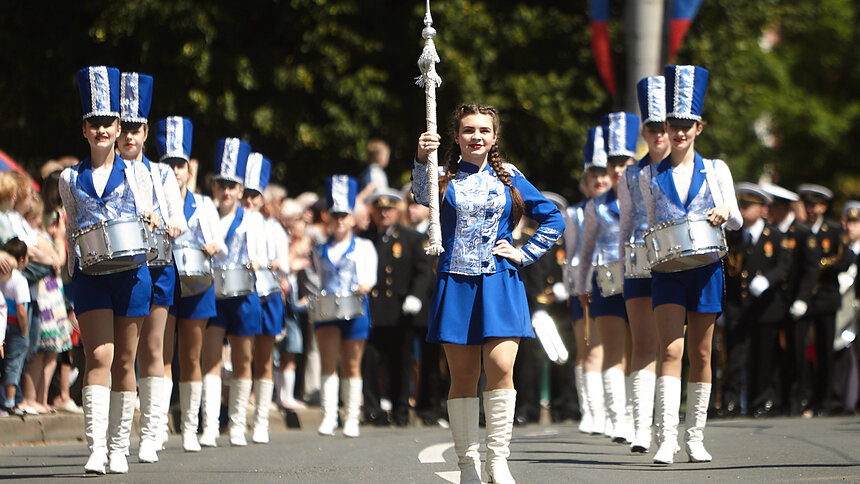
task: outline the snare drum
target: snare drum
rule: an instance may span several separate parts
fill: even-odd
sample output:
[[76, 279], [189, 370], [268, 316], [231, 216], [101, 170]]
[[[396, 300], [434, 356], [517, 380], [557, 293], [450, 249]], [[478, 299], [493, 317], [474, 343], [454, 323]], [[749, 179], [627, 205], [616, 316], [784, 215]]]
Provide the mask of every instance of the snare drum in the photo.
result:
[[650, 261], [649, 263], [647, 248], [645, 243], [637, 243], [627, 242], [625, 246], [624, 278], [635, 279], [649, 278], [651, 275]]
[[622, 293], [623, 287], [623, 276], [620, 261], [614, 261], [607, 264], [595, 266], [594, 270], [597, 284], [601, 296], [605, 298]]
[[174, 245], [172, 251], [174, 260], [180, 280], [180, 289], [182, 297], [194, 296], [205, 292], [213, 283], [212, 267], [210, 257], [196, 244], [185, 243], [183, 244]]
[[214, 267], [214, 277], [215, 293], [216, 299], [225, 299], [242, 296], [254, 293], [255, 289], [255, 282], [254, 273], [248, 266], [233, 265], [224, 267]]
[[309, 299], [309, 309], [311, 318], [313, 322], [320, 322], [338, 320], [350, 320], [358, 317], [364, 315], [364, 297], [356, 294], [328, 294], [324, 291], [318, 295]]
[[172, 243], [166, 230], [160, 228], [152, 230], [151, 234], [152, 234], [151, 240], [157, 254], [156, 258], [148, 262], [148, 266], [153, 267], [163, 267], [173, 263], [172, 250]]
[[274, 271], [269, 268], [264, 268], [255, 271], [256, 283], [256, 291], [260, 297], [264, 297], [281, 290], [280, 282]]
[[82, 272], [88, 275], [100, 275], [116, 273], [132, 269], [144, 264], [156, 257], [157, 253], [151, 242], [151, 233], [141, 217], [124, 217], [118, 219], [101, 222], [89, 226], [79, 231], [74, 234], [76, 252]]
[[705, 217], [685, 217], [662, 223], [648, 229], [644, 236], [652, 271], [661, 272], [677, 272], [691, 269], [707, 265], [717, 261], [726, 255], [728, 251], [724, 233], [721, 227], [712, 225]]

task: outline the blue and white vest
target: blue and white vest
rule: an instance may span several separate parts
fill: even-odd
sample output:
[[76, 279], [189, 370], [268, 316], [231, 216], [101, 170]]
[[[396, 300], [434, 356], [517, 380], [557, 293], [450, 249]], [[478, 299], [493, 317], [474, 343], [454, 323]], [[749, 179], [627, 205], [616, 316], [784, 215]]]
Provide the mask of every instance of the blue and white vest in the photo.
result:
[[639, 182], [641, 170], [650, 165], [650, 156], [646, 154], [636, 165], [628, 166], [625, 170], [625, 178], [630, 196], [632, 208], [632, 231], [629, 240], [624, 242], [644, 243], [644, 234], [648, 228], [648, 224], [647, 211]]
[[358, 278], [356, 264], [356, 255], [355, 251], [356, 241], [355, 236], [352, 236], [348, 248], [341, 258], [335, 265], [328, 256], [328, 250], [331, 244], [330, 240], [318, 247], [318, 258], [320, 266], [320, 283], [321, 289], [330, 294], [340, 294], [353, 293], [358, 285]]
[[227, 256], [224, 260], [213, 259], [213, 266], [222, 267], [233, 265], [246, 265], [249, 263], [248, 242], [248, 228], [249, 224], [246, 218], [253, 216], [254, 212], [246, 211], [241, 207], [237, 207], [233, 220], [224, 237], [227, 250]]
[[620, 224], [620, 216], [616, 194], [614, 190], [608, 190], [608, 191], [594, 198], [593, 201], [597, 217], [597, 234], [595, 246], [594, 264], [600, 265], [619, 260], [620, 256], [619, 246]]
[[[205, 196], [196, 194], [190, 191], [187, 191], [183, 206], [184, 215], [189, 229], [180, 234], [175, 240], [176, 243], [193, 243], [201, 246], [207, 243], [207, 238], [204, 234], [201, 218]], [[209, 230], [213, 229], [210, 226]]]
[[125, 172], [127, 166], [126, 162], [117, 155], [102, 196], [97, 195], [94, 185], [92, 174], [91, 159], [88, 157], [70, 169], [69, 185], [72, 193], [76, 200], [77, 213], [75, 222], [78, 230], [97, 223], [124, 217], [135, 217], [137, 213], [133, 191], [128, 183]]
[[[662, 223], [678, 219], [691, 214], [703, 215], [709, 210], [716, 206], [713, 195], [707, 182], [707, 177], [705, 169], [705, 162], [699, 154], [695, 153], [694, 165], [691, 183], [686, 203], [682, 203], [675, 186], [673, 178], [673, 168], [669, 156], [657, 164], [650, 165], [651, 175], [651, 182], [650, 186], [655, 205], [656, 223]], [[710, 159], [706, 161], [710, 164], [709, 169], [713, 170], [713, 163]]]

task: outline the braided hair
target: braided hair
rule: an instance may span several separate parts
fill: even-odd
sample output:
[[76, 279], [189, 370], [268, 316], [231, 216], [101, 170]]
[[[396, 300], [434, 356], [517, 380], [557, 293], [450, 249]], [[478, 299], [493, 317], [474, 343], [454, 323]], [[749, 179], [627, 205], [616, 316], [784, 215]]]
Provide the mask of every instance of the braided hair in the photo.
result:
[[501, 154], [498, 146], [498, 139], [500, 132], [500, 125], [498, 111], [493, 107], [488, 105], [470, 104], [461, 104], [453, 113], [450, 125], [450, 134], [452, 145], [448, 152], [446, 163], [446, 173], [439, 176], [439, 186], [440, 194], [444, 197], [448, 184], [455, 176], [459, 168], [459, 161], [462, 156], [457, 141], [459, 133], [461, 120], [468, 115], [479, 114], [490, 116], [492, 120], [494, 133], [496, 134], [497, 140], [492, 146], [488, 154], [488, 162], [498, 178], [510, 189], [512, 203], [510, 224], [512, 228], [516, 226], [524, 213], [524, 202], [520, 193], [512, 184], [510, 174], [504, 169], [503, 165], [506, 161]]

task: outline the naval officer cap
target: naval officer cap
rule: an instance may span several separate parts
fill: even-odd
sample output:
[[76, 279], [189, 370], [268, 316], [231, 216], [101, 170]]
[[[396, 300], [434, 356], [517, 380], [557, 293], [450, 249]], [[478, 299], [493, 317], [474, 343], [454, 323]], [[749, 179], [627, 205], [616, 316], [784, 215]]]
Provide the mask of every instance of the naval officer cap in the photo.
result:
[[346, 175], [338, 174], [340, 175], [334, 175], [326, 180], [325, 189], [326, 187], [326, 210], [332, 213], [339, 213], [350, 214], [354, 211], [356, 199], [358, 191], [358, 184], [357, 180]]
[[81, 69], [77, 74], [77, 80], [82, 106], [83, 120], [94, 118], [120, 118], [120, 71], [115, 68], [103, 66], [91, 66]]
[[368, 203], [377, 208], [393, 208], [398, 207], [398, 203], [403, 200], [401, 193], [390, 188], [386, 188], [375, 191], [368, 199]]
[[639, 117], [634, 114], [623, 112], [615, 112], [603, 116], [601, 123], [606, 153], [609, 159], [621, 157], [626, 158], [634, 157], [636, 153], [636, 149], [639, 133]]
[[642, 79], [637, 83], [637, 95], [643, 126], [652, 123], [664, 123], [666, 120], [666, 84], [664, 76], [650, 76]]
[[270, 180], [271, 170], [271, 163], [269, 159], [260, 153], [253, 152], [249, 154], [245, 172], [244, 183], [245, 190], [252, 190], [262, 194], [268, 185]]
[[709, 74], [708, 70], [698, 66], [686, 65], [673, 65], [665, 67], [664, 74], [666, 82], [666, 105], [668, 112], [666, 116], [669, 123], [683, 126], [691, 126], [694, 122], [702, 120], [703, 107]]
[[798, 194], [778, 185], [770, 183], [763, 183], [759, 186], [773, 197], [775, 201], [781, 200], [788, 202], [795, 202], [799, 200]]
[[773, 200], [772, 196], [758, 185], [750, 182], [740, 182], [735, 184], [735, 190], [737, 197], [739, 203], [751, 203], [765, 205], [769, 205]]
[[583, 173], [593, 168], [600, 168], [605, 169], [607, 166], [607, 157], [603, 135], [603, 128], [598, 125], [589, 129], [586, 143], [583, 149], [584, 161]]
[[193, 125], [190, 119], [179, 116], [170, 116], [158, 121], [155, 127], [156, 147], [159, 157], [159, 162], [188, 162], [191, 157], [191, 150], [193, 135]]
[[232, 138], [224, 138], [216, 141], [215, 156], [215, 179], [234, 182], [243, 185], [248, 158], [251, 152], [251, 145], [238, 138], [230, 137]]
[[148, 75], [134, 72], [124, 72], [121, 74], [120, 97], [120, 119], [122, 123], [143, 124], [148, 123], [148, 118], [151, 107], [153, 84], [153, 77]]
[[842, 212], [842, 216], [847, 220], [860, 220], [860, 201], [850, 200], [845, 205]]
[[813, 184], [800, 184], [797, 190], [799, 195], [804, 202], [809, 203], [826, 203], [833, 199], [833, 194], [831, 190], [821, 185]]

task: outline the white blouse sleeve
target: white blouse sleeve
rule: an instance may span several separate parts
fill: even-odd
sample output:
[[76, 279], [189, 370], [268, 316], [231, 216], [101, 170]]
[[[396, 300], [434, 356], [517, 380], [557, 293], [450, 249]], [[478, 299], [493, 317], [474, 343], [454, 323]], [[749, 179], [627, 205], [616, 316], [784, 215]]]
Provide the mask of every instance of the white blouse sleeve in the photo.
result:
[[646, 166], [642, 170], [639, 176], [639, 182], [640, 188], [646, 208], [649, 226], [653, 226], [656, 225], [656, 209], [655, 204], [651, 190], [651, 171], [650, 166]]
[[[227, 258], [227, 249], [220, 226], [220, 217], [213, 201], [208, 197], [203, 196], [201, 205], [198, 209], [202, 212], [197, 215], [200, 217], [200, 223], [206, 225], [203, 227], [204, 233], [204, 238], [209, 237], [208, 243], [210, 242], [218, 244], [218, 251], [213, 257], [220, 262]], [[195, 196], [189, 191], [186, 196]], [[208, 230], [208, 236], [206, 233]]]
[[580, 257], [581, 270], [577, 274], [577, 278], [575, 290], [577, 295], [588, 293], [587, 277], [591, 273], [588, 269], [591, 265], [597, 237], [597, 215], [593, 198], [587, 204], [585, 208], [585, 218], [582, 251]]
[[267, 227], [273, 249], [272, 260], [277, 260], [280, 267], [279, 272], [286, 277], [289, 273], [289, 239], [284, 229], [277, 220], [271, 220], [267, 222]]
[[742, 218], [739, 209], [735, 193], [731, 171], [725, 162], [721, 160], [714, 160], [715, 168], [715, 173], [724, 204], [729, 206], [730, 212], [724, 227], [730, 230], [739, 230], [742, 224]]
[[188, 229], [187, 222], [184, 215], [184, 205], [179, 186], [175, 176], [169, 167], [165, 166], [161, 168], [164, 174], [162, 178], [164, 181], [164, 194], [166, 199], [167, 209], [166, 217], [168, 222], [180, 228], [180, 233], [185, 233]]
[[564, 237], [566, 260], [564, 265], [565, 283], [569, 294], [575, 294], [574, 289], [574, 285], [575, 281], [572, 280], [572, 269], [571, 264], [575, 255], [577, 234], [576, 208], [572, 206], [566, 208], [563, 212], [565, 223], [565, 230], [563, 236]]
[[266, 228], [262, 215], [258, 212], [246, 212], [245, 217], [251, 219], [247, 231], [248, 256], [250, 261], [258, 262], [262, 266], [268, 265], [268, 254]]
[[75, 243], [72, 235], [78, 230], [77, 223], [77, 211], [76, 200], [71, 191], [70, 183], [71, 173], [71, 168], [66, 168], [62, 173], [59, 182], [59, 191], [63, 206], [66, 212], [66, 235], [67, 257], [67, 268], [69, 275], [73, 274], [76, 257]]
[[[620, 215], [619, 252], [619, 260], [622, 261], [622, 267], [625, 260], [625, 244], [629, 241], [633, 228], [633, 205], [628, 184], [628, 178], [625, 170], [625, 172], [618, 184], [618, 192], [617, 196]], [[632, 165], [626, 168], [630, 169], [636, 165]]]
[[358, 283], [369, 287], [373, 287], [377, 284], [378, 254], [372, 242], [366, 239], [356, 237], [356, 247], [355, 249], [357, 253], [356, 268]]

